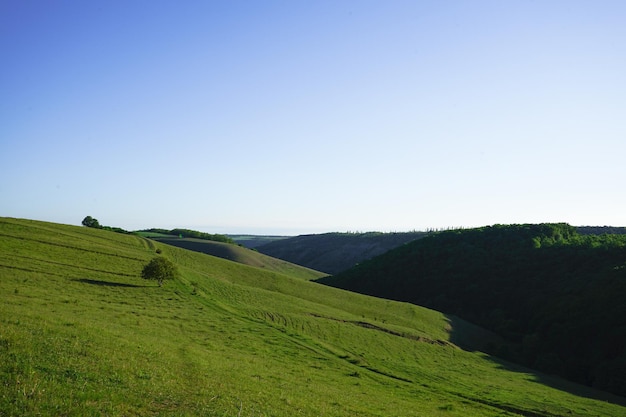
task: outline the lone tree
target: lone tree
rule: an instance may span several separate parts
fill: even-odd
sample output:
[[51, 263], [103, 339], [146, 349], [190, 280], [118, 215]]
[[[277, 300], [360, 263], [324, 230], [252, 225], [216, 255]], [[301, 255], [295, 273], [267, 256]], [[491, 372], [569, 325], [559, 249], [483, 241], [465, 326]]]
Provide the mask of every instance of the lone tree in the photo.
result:
[[98, 221], [98, 220], [90, 216], [87, 216], [83, 219], [82, 224], [84, 226], [94, 228], [101, 228], [101, 226]]
[[161, 256], [157, 256], [150, 261], [143, 269], [141, 274], [143, 279], [157, 280], [159, 287], [163, 285], [164, 280], [173, 279], [179, 274], [175, 264]]

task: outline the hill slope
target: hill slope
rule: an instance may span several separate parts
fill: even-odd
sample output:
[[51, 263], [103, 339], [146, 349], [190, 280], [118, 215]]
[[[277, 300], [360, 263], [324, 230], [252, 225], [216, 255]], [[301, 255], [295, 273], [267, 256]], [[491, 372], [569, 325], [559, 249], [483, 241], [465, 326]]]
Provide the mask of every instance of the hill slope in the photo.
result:
[[[491, 416], [613, 416], [626, 414], [623, 406], [591, 399], [604, 394], [520, 368], [480, 353], [465, 352], [453, 346], [451, 339], [462, 343], [477, 330], [464, 322], [420, 307], [358, 295], [289, 276], [161, 244], [137, 237], [97, 230], [0, 217], [0, 416], [66, 415], [159, 416]], [[182, 276], [161, 288], [138, 277], [142, 266], [154, 256], [157, 248], [178, 266]], [[603, 400], [621, 402], [619, 397], [605, 396]]]
[[309, 280], [316, 279], [327, 275], [327, 274], [285, 261], [271, 257], [244, 247], [232, 244], [191, 238], [180, 238], [172, 236], [153, 237], [152, 239], [166, 244], [218, 257], [243, 264], [260, 268], [265, 268], [271, 271], [288, 274], [292, 276], [296, 276], [302, 279]]
[[273, 242], [257, 247], [258, 251], [267, 255], [330, 274], [335, 274], [352, 267], [358, 263], [381, 254], [393, 248], [427, 235], [427, 232], [387, 233], [370, 232], [366, 233], [330, 233], [298, 236]]
[[622, 395], [626, 395], [626, 267], [626, 239], [625, 235], [580, 236], [573, 227], [563, 224], [498, 226], [442, 232], [404, 246], [336, 276], [320, 280], [326, 284], [391, 299], [407, 301], [457, 315], [494, 331], [513, 343], [513, 349], [498, 352], [512, 360]]

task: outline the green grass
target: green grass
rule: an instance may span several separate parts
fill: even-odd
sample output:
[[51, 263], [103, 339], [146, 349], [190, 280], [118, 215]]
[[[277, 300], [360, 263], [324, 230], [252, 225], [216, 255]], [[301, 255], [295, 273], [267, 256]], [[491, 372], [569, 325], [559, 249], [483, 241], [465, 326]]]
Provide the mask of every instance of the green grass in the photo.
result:
[[193, 238], [182, 238], [170, 236], [168, 237], [153, 237], [156, 241], [181, 248], [203, 253], [218, 257], [239, 263], [280, 273], [306, 280], [312, 280], [327, 276], [328, 274], [314, 270], [282, 260], [268, 256], [253, 250], [233, 244]]
[[[480, 353], [463, 351], [448, 342], [454, 334], [470, 337], [474, 327], [431, 310], [346, 292], [266, 269], [249, 266], [161, 244], [143, 238], [104, 231], [25, 220], [0, 218], [0, 416], [64, 415], [69, 416], [511, 416], [625, 416], [626, 408], [609, 403], [622, 400], [608, 395], [596, 400], [600, 393], [507, 364]], [[153, 257], [157, 248], [178, 265], [182, 277], [161, 287], [140, 278], [141, 267]]]

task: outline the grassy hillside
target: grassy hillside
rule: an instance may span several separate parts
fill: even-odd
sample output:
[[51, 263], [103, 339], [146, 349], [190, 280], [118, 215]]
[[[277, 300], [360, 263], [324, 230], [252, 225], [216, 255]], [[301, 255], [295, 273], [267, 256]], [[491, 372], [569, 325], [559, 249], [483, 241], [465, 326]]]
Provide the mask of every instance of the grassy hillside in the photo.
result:
[[297, 265], [283, 260], [277, 259], [249, 249], [233, 244], [190, 238], [180, 238], [172, 236], [153, 236], [152, 239], [173, 246], [207, 254], [236, 262], [285, 274], [307, 280], [315, 279], [328, 275], [299, 265]]
[[[4, 416], [62, 415], [69, 416], [514, 416], [618, 416], [626, 413], [618, 397], [593, 398], [604, 394], [499, 361], [485, 354], [463, 351], [451, 343], [451, 339], [461, 344], [481, 334], [471, 325], [431, 310], [355, 294], [285, 275], [158, 243], [138, 237], [91, 229], [0, 217], [0, 413]], [[160, 287], [139, 277], [143, 265], [153, 257], [157, 248], [180, 268], [181, 277]]]
[[352, 267], [358, 263], [381, 254], [391, 249], [427, 235], [425, 232], [391, 233], [367, 232], [369, 233], [330, 233], [310, 235], [304, 235], [275, 241], [258, 247], [259, 251], [267, 255], [330, 274], [335, 274]]
[[622, 395], [626, 395], [626, 264], [626, 235], [579, 235], [574, 227], [561, 224], [499, 226], [442, 232], [404, 246], [336, 276], [321, 280], [330, 285], [391, 299], [407, 301], [457, 315], [494, 331], [513, 344], [505, 350], [498, 350], [499, 354], [533, 367]]

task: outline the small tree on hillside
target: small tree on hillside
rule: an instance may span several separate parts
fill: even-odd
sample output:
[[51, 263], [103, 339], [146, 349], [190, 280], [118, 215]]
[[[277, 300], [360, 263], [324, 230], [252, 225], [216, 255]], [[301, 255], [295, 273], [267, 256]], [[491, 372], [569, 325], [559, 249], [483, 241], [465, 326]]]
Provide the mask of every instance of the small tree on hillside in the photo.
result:
[[99, 224], [98, 220], [90, 216], [87, 216], [83, 219], [82, 224], [84, 226], [94, 228], [101, 228], [100, 224]]
[[151, 260], [148, 264], [146, 264], [142, 271], [142, 278], [146, 279], [155, 280], [158, 282], [159, 286], [163, 285], [164, 280], [173, 279], [178, 275], [176, 265], [167, 259], [161, 256], [157, 256]]

